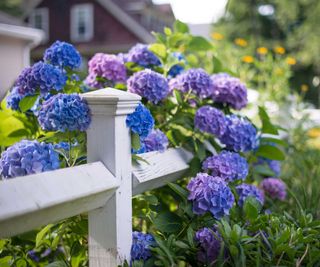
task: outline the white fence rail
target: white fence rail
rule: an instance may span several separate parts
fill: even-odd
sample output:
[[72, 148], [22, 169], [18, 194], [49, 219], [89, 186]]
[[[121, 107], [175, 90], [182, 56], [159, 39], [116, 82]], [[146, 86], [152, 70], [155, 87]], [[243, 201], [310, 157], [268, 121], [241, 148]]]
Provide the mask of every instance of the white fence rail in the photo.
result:
[[41, 226], [88, 211], [89, 225], [89, 267], [103, 267], [116, 266], [126, 260], [130, 261], [130, 252], [132, 236], [132, 207], [131, 200], [132, 196], [163, 185], [178, 178], [188, 169], [188, 163], [192, 155], [182, 149], [170, 149], [163, 153], [153, 152], [142, 154], [142, 156], [149, 164], [144, 163], [131, 167], [131, 152], [130, 133], [125, 122], [127, 115], [133, 112], [140, 100], [140, 96], [117, 90], [109, 88], [84, 94], [83, 96], [89, 103], [92, 115], [92, 123], [87, 133], [88, 164], [76, 167], [0, 181], [0, 237], [8, 237], [28, 231]]

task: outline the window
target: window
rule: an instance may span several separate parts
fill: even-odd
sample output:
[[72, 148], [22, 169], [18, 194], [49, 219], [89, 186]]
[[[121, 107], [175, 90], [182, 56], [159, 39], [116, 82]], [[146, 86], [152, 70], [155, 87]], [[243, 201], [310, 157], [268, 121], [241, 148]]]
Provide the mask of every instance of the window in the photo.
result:
[[93, 6], [90, 4], [80, 4], [72, 6], [71, 11], [71, 37], [72, 41], [89, 41], [92, 39], [93, 35]]
[[45, 42], [48, 40], [49, 36], [49, 12], [48, 8], [38, 8], [34, 10], [33, 11], [30, 16], [29, 22], [30, 26], [35, 28], [40, 29], [44, 31], [45, 35], [43, 42]]

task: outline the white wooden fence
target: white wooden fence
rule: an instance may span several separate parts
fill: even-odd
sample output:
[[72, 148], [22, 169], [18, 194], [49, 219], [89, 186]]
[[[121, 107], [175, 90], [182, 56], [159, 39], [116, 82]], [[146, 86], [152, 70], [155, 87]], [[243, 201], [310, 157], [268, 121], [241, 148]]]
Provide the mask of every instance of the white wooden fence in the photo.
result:
[[82, 213], [88, 212], [89, 224], [89, 261], [90, 267], [101, 267], [116, 266], [126, 260], [130, 261], [130, 252], [132, 236], [132, 207], [131, 200], [132, 196], [163, 185], [178, 178], [188, 169], [188, 163], [192, 155], [182, 149], [169, 149], [163, 153], [153, 152], [140, 155], [150, 164], [143, 163], [138, 166], [131, 166], [131, 150], [130, 133], [125, 122], [127, 115], [133, 112], [140, 101], [140, 97], [134, 94], [109, 88], [84, 94], [83, 97], [88, 101], [92, 114], [92, 123], [87, 133], [87, 144], [88, 164], [44, 173], [0, 181], [0, 238], [14, 236], [41, 226]]

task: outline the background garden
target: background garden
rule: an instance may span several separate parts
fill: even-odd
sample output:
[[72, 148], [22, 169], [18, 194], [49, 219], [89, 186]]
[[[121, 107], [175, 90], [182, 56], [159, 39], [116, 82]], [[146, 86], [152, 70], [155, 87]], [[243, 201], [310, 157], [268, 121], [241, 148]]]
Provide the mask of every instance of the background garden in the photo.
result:
[[[317, 163], [320, 155], [320, 129], [305, 111], [318, 104], [319, 74], [318, 52], [319, 22], [316, 18], [320, 5], [317, 1], [276, 1], [228, 2], [227, 15], [214, 25], [210, 39], [191, 35], [186, 24], [176, 20], [172, 28], [164, 28], [164, 32], [154, 32], [155, 42], [148, 45], [138, 44], [125, 53], [115, 55], [97, 54], [88, 62], [88, 71], [79, 71], [82, 56], [72, 45], [62, 42], [55, 42], [45, 52], [42, 60], [23, 71], [1, 105], [0, 116], [1, 175], [4, 180], [28, 174], [78, 165], [86, 162], [85, 130], [90, 126], [90, 112], [86, 103], [78, 94], [107, 87], [111, 87], [139, 94], [143, 103], [126, 119], [132, 133], [132, 155], [134, 165], [142, 161], [139, 154], [154, 151], [163, 151], [170, 147], [181, 147], [193, 153], [189, 171], [177, 182], [137, 196], [133, 198], [133, 244], [131, 252], [132, 261], [123, 264], [134, 266], [320, 266], [320, 194], [318, 188], [320, 169]], [[87, 215], [83, 214], [10, 239], [0, 240], [0, 266], [88, 266], [87, 243]], [[2, 9], [17, 11], [8, 2], [4, 2]], [[274, 10], [270, 14], [270, 5]]]

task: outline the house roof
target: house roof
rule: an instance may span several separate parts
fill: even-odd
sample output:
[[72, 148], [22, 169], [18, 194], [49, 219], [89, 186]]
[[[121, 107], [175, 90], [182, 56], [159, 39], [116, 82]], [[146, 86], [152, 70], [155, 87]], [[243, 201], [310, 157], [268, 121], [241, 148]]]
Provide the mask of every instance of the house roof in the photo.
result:
[[[152, 42], [154, 40], [153, 36], [149, 33], [147, 29], [145, 28], [140, 24], [129, 14], [122, 9], [116, 4], [111, 0], [96, 0], [97, 2], [107, 10], [122, 24], [131, 32], [136, 36], [143, 42], [148, 43]], [[26, 11], [24, 17], [26, 17], [31, 13], [34, 8], [42, 2], [42, 0], [28, 0], [25, 5], [25, 9]]]

